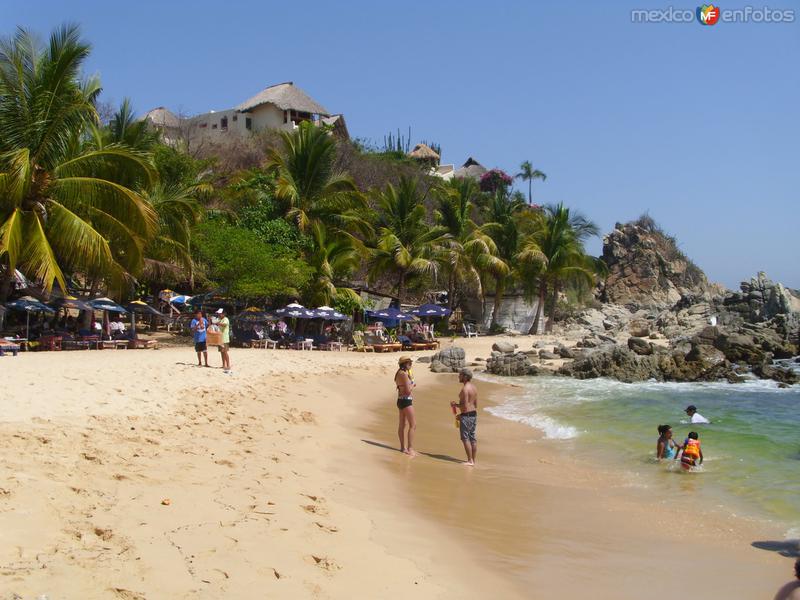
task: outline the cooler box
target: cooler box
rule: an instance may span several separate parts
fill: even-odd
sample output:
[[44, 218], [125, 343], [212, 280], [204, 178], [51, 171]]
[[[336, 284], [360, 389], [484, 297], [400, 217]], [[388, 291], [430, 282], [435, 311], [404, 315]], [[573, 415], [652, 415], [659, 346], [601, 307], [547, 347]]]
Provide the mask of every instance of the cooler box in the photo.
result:
[[222, 333], [217, 326], [211, 325], [208, 329], [206, 335], [206, 341], [207, 345], [214, 346], [218, 346], [223, 344], [222, 337]]

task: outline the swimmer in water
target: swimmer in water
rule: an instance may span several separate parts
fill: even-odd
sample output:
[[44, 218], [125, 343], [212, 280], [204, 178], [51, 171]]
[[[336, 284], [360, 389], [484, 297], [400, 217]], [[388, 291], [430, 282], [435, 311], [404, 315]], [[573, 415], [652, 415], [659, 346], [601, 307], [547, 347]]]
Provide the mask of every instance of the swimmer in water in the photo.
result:
[[674, 459], [681, 447], [674, 441], [671, 426], [667, 425], [659, 425], [657, 429], [659, 434], [659, 437], [657, 443], [656, 458], [659, 460], [664, 459], [669, 460]]

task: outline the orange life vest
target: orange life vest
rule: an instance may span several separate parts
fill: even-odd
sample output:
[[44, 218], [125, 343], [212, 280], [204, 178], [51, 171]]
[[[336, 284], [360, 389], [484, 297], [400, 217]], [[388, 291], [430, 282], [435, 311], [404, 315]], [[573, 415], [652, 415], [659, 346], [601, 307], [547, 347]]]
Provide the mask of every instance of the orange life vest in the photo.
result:
[[683, 451], [683, 455], [696, 459], [700, 457], [700, 441], [693, 439], [688, 439], [685, 446]]

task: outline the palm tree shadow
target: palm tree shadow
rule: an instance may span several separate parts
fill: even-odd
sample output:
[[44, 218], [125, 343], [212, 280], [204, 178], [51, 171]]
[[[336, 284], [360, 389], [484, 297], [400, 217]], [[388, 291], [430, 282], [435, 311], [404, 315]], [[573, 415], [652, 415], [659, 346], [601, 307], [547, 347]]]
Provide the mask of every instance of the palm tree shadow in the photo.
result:
[[[448, 455], [428, 453], [426, 452], [418, 452], [418, 454], [437, 460], [461, 464], [463, 461]], [[360, 440], [367, 444], [382, 448], [396, 452], [401, 452], [398, 448], [387, 445], [383, 443], [365, 439]]]
[[751, 546], [759, 549], [776, 552], [782, 556], [789, 558], [796, 558], [800, 557], [800, 539], [793, 539], [791, 540], [769, 541], [756, 541], [751, 543]]

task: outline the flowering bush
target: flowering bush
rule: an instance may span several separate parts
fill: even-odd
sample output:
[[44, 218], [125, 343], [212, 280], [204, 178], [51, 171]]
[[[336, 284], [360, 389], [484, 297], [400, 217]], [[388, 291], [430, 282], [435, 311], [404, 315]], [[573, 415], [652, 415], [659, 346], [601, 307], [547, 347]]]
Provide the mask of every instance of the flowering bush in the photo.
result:
[[482, 175], [479, 184], [481, 191], [493, 193], [500, 189], [508, 188], [513, 182], [512, 178], [506, 173], [499, 169], [491, 169]]

